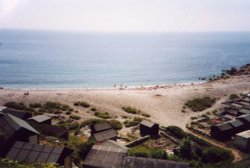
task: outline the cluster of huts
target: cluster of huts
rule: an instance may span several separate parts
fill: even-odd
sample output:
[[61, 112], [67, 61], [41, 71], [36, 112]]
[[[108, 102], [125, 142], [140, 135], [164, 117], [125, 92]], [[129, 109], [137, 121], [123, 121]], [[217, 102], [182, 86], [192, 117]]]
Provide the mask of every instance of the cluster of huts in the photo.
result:
[[[51, 136], [67, 140], [68, 136], [68, 130], [62, 127], [52, 125], [52, 117], [44, 115], [33, 116], [29, 113], [22, 111], [9, 108], [0, 107], [0, 157], [23, 162], [32, 163], [42, 162], [45, 163], [53, 162], [65, 167], [66, 168], [71, 168], [73, 164], [72, 165], [71, 153], [74, 152], [70, 149], [65, 147], [60, 147], [56, 145], [45, 145], [40, 142], [41, 137]], [[159, 159], [147, 158], [128, 156], [128, 147], [127, 147], [116, 142], [118, 133], [112, 128], [110, 124], [106, 122], [94, 123], [90, 126], [91, 136], [95, 139], [96, 143], [91, 149], [84, 160], [84, 168], [128, 168], [132, 167], [137, 168], [145, 167], [156, 168], [166, 168], [170, 167], [175, 168], [186, 168], [190, 166], [187, 163], [171, 161]], [[148, 121], [142, 121], [140, 124], [140, 132], [142, 137], [155, 137], [159, 136], [159, 125]]]
[[[146, 158], [142, 157], [128, 156], [128, 148], [129, 144], [134, 143], [131, 142], [125, 145], [122, 145], [116, 142], [117, 137], [117, 133], [111, 127], [108, 123], [97, 123], [92, 125], [91, 130], [93, 136], [98, 143], [93, 146], [90, 151], [87, 155], [83, 163], [85, 168], [132, 168], [130, 167], [137, 168], [170, 168], [168, 167], [175, 168], [188, 168], [189, 166], [187, 163], [181, 162], [172, 161], [160, 159]], [[159, 125], [145, 120], [140, 123], [139, 130], [140, 128], [140, 133], [142, 137], [159, 137]], [[134, 141], [136, 143], [140, 143], [140, 139]]]
[[[40, 137], [43, 136], [51, 135], [55, 136], [59, 138], [67, 138], [68, 131], [61, 127], [51, 125], [52, 118], [47, 116], [43, 115], [32, 117], [30, 113], [9, 108], [5, 108], [1, 107], [0, 112], [0, 157], [5, 157], [10, 159], [28, 163], [45, 162], [43, 163], [53, 162], [65, 167], [66, 168], [72, 167], [71, 154], [72, 150], [64, 147], [52, 146], [44, 145], [40, 144]], [[37, 126], [40, 130], [35, 129], [33, 125]]]
[[241, 96], [243, 97], [238, 99], [228, 101], [228, 102], [223, 103], [226, 105], [223, 112], [222, 111], [221, 116], [225, 121], [225, 122], [215, 125], [211, 126], [210, 133], [211, 136], [218, 140], [225, 141], [230, 139], [234, 136], [234, 144], [240, 149], [246, 152], [250, 152], [250, 132], [249, 134], [250, 126], [250, 94], [246, 94]]

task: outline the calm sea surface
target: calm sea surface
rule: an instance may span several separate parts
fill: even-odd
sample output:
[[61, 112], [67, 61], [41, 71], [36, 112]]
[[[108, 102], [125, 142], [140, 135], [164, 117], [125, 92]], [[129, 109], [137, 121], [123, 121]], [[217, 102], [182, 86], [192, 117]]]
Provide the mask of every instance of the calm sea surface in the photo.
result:
[[130, 86], [141, 85], [192, 82], [197, 82], [199, 77], [204, 77], [220, 73], [222, 69], [229, 68], [233, 66], [239, 66], [246, 63], [250, 63], [250, 33], [177, 33], [153, 34], [114, 34], [74, 33], [27, 31], [5, 30], [0, 30], [0, 86], [14, 88], [78, 88], [113, 87], [114, 84], [121, 84]]

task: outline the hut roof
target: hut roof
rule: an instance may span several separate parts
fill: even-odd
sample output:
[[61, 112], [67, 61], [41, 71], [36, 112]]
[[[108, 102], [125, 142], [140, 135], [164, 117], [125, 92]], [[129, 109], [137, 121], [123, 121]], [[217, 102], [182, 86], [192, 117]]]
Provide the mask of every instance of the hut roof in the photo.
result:
[[13, 129], [17, 131], [18, 130], [21, 128], [23, 128], [32, 132], [36, 134], [40, 134], [38, 132], [25, 121], [10, 114], [6, 114], [5, 116], [4, 114], [4, 118]]
[[126, 167], [140, 168], [144, 167], [145, 168], [178, 168], [189, 168], [189, 165], [187, 163], [181, 162], [172, 161], [159, 159], [147, 158], [142, 157], [126, 156], [124, 160], [123, 166]]
[[95, 139], [97, 142], [101, 142], [115, 137], [117, 136], [117, 132], [113, 129], [111, 129], [97, 133], [93, 135]]
[[84, 166], [97, 167], [107, 168], [116, 167], [122, 167], [123, 160], [127, 153], [127, 150], [124, 150], [124, 147], [119, 147], [119, 145], [112, 146], [114, 145], [112, 144], [111, 146], [109, 142], [108, 143], [103, 143], [96, 145], [94, 145], [88, 154], [84, 161]]
[[151, 122], [150, 122], [146, 120], [143, 120], [143, 122], [142, 120], [140, 124], [151, 128], [152, 127], [156, 124]]
[[50, 120], [51, 118], [51, 117], [44, 115], [39, 115], [32, 117], [27, 120], [33, 120], [39, 123]]
[[228, 130], [233, 129], [233, 126], [228, 123], [221, 123], [223, 124], [219, 124], [214, 127], [217, 127], [219, 130], [224, 131]]
[[7, 158], [9, 158], [13, 160], [22, 161], [29, 162], [27, 163], [43, 162], [47, 163], [48, 162], [52, 162], [57, 163], [65, 148], [59, 147], [52, 147], [43, 145], [35, 144], [28, 143], [22, 142], [17, 141], [11, 148], [8, 153], [7, 156]]
[[93, 126], [94, 130], [97, 132], [103, 131], [109, 129], [111, 129], [112, 128], [110, 124], [106, 122], [102, 122], [104, 123], [95, 123]]
[[11, 108], [3, 108], [1, 112], [6, 114], [10, 114], [21, 119], [27, 119], [31, 117], [32, 115], [29, 113], [25, 111], [13, 109]]
[[228, 122], [230, 124], [234, 127], [236, 128], [244, 125], [244, 123], [237, 119], [236, 120], [232, 120]]

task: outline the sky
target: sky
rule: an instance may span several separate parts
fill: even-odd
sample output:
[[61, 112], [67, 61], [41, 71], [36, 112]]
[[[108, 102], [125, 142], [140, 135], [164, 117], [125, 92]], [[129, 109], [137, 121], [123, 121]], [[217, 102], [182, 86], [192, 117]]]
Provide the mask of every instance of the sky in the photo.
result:
[[250, 0], [0, 0], [0, 28], [26, 29], [45, 30], [80, 31], [103, 32], [177, 32], [215, 31], [250, 31]]

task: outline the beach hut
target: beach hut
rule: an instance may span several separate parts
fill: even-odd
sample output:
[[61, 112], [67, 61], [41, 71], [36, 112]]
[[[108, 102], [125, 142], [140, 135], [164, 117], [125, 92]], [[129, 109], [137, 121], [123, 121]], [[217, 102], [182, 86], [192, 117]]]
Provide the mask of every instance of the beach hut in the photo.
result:
[[247, 153], [250, 153], [250, 130], [248, 130], [237, 134], [236, 135], [234, 139], [234, 145], [239, 149]]
[[24, 120], [28, 119], [28, 118], [32, 117], [31, 113], [21, 110], [18, 110], [10, 108], [3, 108], [1, 111], [2, 113], [7, 114], [11, 114], [11, 115]]
[[224, 123], [220, 124], [211, 126], [210, 131], [210, 135], [214, 138], [218, 140], [224, 141], [230, 138], [231, 138], [232, 134], [233, 136], [234, 130], [233, 132], [234, 128], [231, 124], [227, 123]]
[[153, 123], [146, 120], [142, 120], [144, 121], [141, 121], [140, 126], [140, 132], [141, 136], [145, 136], [148, 135], [152, 137], [158, 137], [159, 135], [159, 124]]

